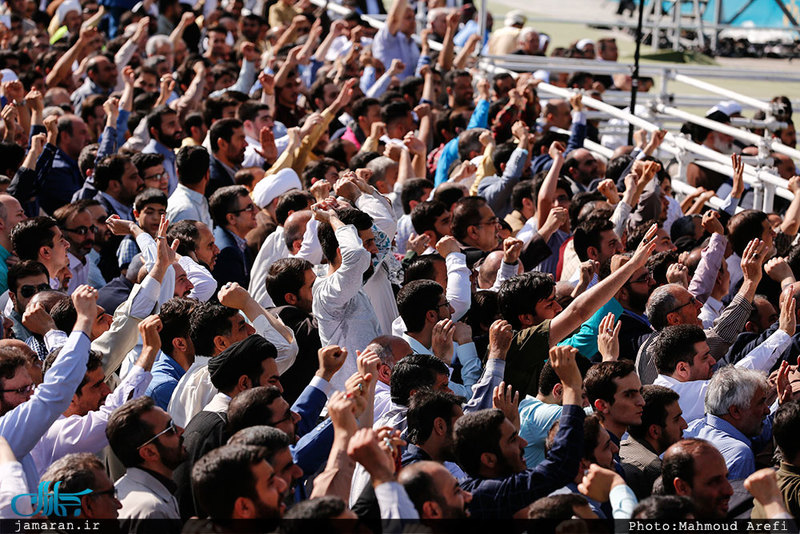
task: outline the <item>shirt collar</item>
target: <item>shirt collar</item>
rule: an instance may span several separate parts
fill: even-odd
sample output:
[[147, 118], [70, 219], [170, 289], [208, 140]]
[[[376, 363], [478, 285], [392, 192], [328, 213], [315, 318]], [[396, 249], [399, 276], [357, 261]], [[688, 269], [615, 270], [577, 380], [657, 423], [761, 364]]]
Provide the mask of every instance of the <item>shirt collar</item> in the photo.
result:
[[201, 200], [205, 202], [205, 196], [202, 194], [187, 187], [183, 184], [178, 183], [177, 188], [183, 191], [189, 198], [189, 199], [202, 204]]
[[431, 351], [423, 345], [418, 341], [406, 333], [402, 333], [402, 338], [406, 340], [409, 344], [411, 348], [415, 353], [422, 354], [431, 354]]
[[154, 149], [157, 153], [163, 155], [167, 159], [171, 161], [175, 159], [175, 155], [174, 151], [165, 145], [152, 137], [148, 145]]
[[132, 208], [123, 204], [111, 196], [104, 192], [101, 192], [101, 195], [108, 200], [111, 205], [117, 213], [121, 215], [124, 214], [130, 218], [127, 220], [132, 220]]
[[623, 309], [623, 314], [624, 314], [636, 319], [645, 324], [649, 327], [651, 327], [651, 323], [650, 325], [648, 318], [644, 315], [641, 315], [627, 309]]
[[237, 171], [234, 168], [230, 167], [220, 160], [218, 158], [214, 157], [214, 158], [225, 170], [230, 176], [232, 178], [234, 177]]
[[711, 427], [725, 433], [751, 447], [751, 440], [740, 431], [727, 421], [711, 414], [706, 414], [706, 424]]

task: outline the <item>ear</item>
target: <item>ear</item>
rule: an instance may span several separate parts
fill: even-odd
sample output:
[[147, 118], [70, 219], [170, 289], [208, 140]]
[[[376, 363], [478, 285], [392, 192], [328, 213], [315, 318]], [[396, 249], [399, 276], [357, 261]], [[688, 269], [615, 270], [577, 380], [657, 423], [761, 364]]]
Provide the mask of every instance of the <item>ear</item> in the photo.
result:
[[647, 430], [647, 437], [657, 441], [662, 433], [662, 429], [659, 425], [651, 424]]
[[534, 325], [534, 316], [530, 312], [525, 314], [519, 314], [518, 319], [523, 329]]
[[284, 299], [288, 305], [296, 306], [297, 305], [298, 299], [296, 295], [292, 293], [285, 293], [284, 295]]
[[757, 333], [757, 326], [751, 321], [747, 321], [745, 325], [745, 331], [751, 332], [753, 333]]
[[39, 250], [39, 256], [45, 259], [49, 259], [50, 258], [52, 254], [52, 250], [51, 248], [46, 246], [42, 246]]
[[442, 519], [443, 517], [441, 508], [437, 502], [433, 501], [427, 501], [423, 503], [423, 507], [421, 517], [427, 519]]
[[182, 352], [186, 352], [188, 349], [188, 344], [185, 338], [179, 337], [174, 337], [172, 343], [173, 349]]
[[391, 370], [388, 365], [381, 363], [378, 367], [378, 379], [386, 383], [389, 383], [391, 379]]
[[591, 246], [587, 248], [587, 253], [588, 257], [592, 260], [597, 261], [599, 257], [599, 252], [597, 248], [595, 247], [591, 247]]
[[227, 338], [224, 336], [215, 336], [213, 341], [216, 349], [220, 352], [224, 351], [229, 345]]
[[685, 481], [677, 477], [673, 479], [673, 483], [675, 490], [676, 494], [680, 496], [691, 496], [692, 492], [691, 486]]
[[673, 312], [669, 313], [667, 317], [668, 326], [673, 326], [677, 325], [682, 324], [679, 317]]
[[433, 430], [442, 436], [447, 434], [447, 424], [443, 418], [439, 417], [434, 419]]
[[157, 449], [154, 444], [149, 444], [139, 449], [138, 454], [145, 462], [149, 461], [153, 461], [158, 462], [160, 459]]
[[601, 399], [596, 399], [593, 405], [594, 408], [597, 413], [600, 414], [608, 413], [609, 409], [609, 404], [605, 400]]
[[425, 315], [426, 319], [426, 322], [429, 322], [435, 324], [439, 319], [436, 311], [432, 310], [428, 310]]
[[292, 244], [292, 252], [293, 254], [297, 254], [300, 250], [302, 247], [302, 239], [296, 239]]
[[157, 131], [155, 127], [149, 127], [148, 130], [152, 139], [157, 137], [156, 132], [157, 134]]
[[225, 217], [226, 217], [226, 221], [228, 225], [232, 225], [234, 223], [236, 216], [236, 215], [231, 213], [227, 213]]
[[236, 519], [251, 519], [257, 517], [254, 513], [254, 508], [250, 499], [245, 497], [238, 497], [234, 503], [232, 516]]
[[493, 453], [485, 452], [481, 453], [480, 460], [481, 465], [493, 470], [497, 464], [497, 456]]
[[133, 209], [133, 214], [135, 219], [138, 219], [139, 215], [140, 217], [140, 212], [135, 209]]
[[563, 394], [563, 386], [559, 381], [553, 388], [552, 393], [553, 397], [560, 400], [562, 398]]
[[415, 206], [419, 204], [419, 202], [415, 200], [411, 200], [409, 203], [411, 210], [413, 210]]
[[237, 381], [237, 388], [243, 391], [250, 389], [254, 386], [253, 385], [249, 377], [245, 375], [241, 375]]

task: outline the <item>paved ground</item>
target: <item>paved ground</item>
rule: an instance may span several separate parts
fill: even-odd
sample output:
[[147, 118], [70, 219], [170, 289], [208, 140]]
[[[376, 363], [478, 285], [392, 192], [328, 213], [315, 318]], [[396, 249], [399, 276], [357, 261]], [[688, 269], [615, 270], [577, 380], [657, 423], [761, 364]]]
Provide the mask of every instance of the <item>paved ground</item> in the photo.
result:
[[[495, 19], [495, 29], [503, 24], [503, 14], [512, 9], [521, 9], [526, 12], [529, 18], [528, 25], [549, 34], [552, 40], [550, 47], [565, 46], [581, 38], [596, 38], [612, 35], [616, 37], [620, 48], [620, 61], [632, 61], [635, 44], [633, 38], [628, 32], [613, 28], [614, 22], [621, 19], [616, 13], [617, 2], [605, 0], [526, 0], [489, 0], [489, 8]], [[784, 83], [759, 81], [756, 73], [753, 78], [734, 80], [716, 80], [716, 83], [729, 89], [760, 98], [768, 98], [780, 94], [786, 95], [793, 99], [800, 98], [800, 83]], [[722, 58], [714, 58], [720, 66], [739, 68], [746, 70], [773, 70], [797, 72], [800, 76], [800, 58], [793, 61], [788, 59]], [[595, 21], [612, 26], [610, 30], [602, 30], [578, 24], [553, 23], [549, 19], [570, 19], [570, 18]], [[693, 94], [706, 94], [696, 89], [671, 82], [671, 90]], [[642, 47], [642, 53], [647, 54], [653, 50], [649, 47]]]

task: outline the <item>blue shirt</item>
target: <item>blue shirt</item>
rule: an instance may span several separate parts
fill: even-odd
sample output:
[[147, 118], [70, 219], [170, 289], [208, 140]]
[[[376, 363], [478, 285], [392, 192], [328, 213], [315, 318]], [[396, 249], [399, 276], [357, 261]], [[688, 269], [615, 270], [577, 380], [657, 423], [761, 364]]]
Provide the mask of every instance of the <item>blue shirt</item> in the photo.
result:
[[[435, 176], [435, 186], [448, 181], [448, 171], [451, 164], [458, 159], [458, 137], [455, 137], [445, 145], [438, 161]], [[481, 100], [477, 103], [466, 129], [479, 128], [488, 128], [488, 116], [490, 104], [485, 100]]]
[[598, 347], [597, 340], [600, 322], [609, 313], [613, 313], [616, 319], [623, 313], [623, 309], [621, 305], [615, 298], [611, 298], [607, 303], [598, 310], [595, 314], [582, 324], [578, 332], [558, 343], [558, 345], [568, 345], [575, 348], [585, 357], [591, 359], [594, 355], [598, 353]]
[[[746, 436], [727, 421], [719, 417], [707, 413], [705, 417], [692, 422], [684, 433], [684, 438], [701, 438], [709, 441], [717, 448], [724, 458], [728, 469], [728, 479], [733, 480], [745, 479], [756, 471], [755, 457], [752, 447], [752, 440]], [[771, 424], [765, 424], [767, 426], [771, 428]]]
[[6, 262], [7, 258], [12, 254], [1, 245], [0, 244], [0, 294], [5, 293], [8, 289], [7, 276], [8, 278], [8, 266]]
[[160, 351], [152, 367], [152, 379], [147, 389], [145, 394], [153, 399], [156, 405], [166, 410], [173, 392], [179, 380], [186, 372], [176, 361]]
[[524, 450], [524, 457], [528, 468], [532, 469], [541, 463], [545, 458], [545, 442], [548, 434], [553, 425], [560, 418], [562, 411], [562, 405], [550, 404], [546, 403], [534, 397], [528, 396], [519, 403], [520, 420], [520, 428], [519, 435], [529, 443]]
[[405, 64], [405, 70], [397, 76], [401, 80], [414, 75], [420, 54], [419, 48], [414, 40], [398, 30], [395, 35], [389, 34], [388, 25], [384, 25], [376, 34], [373, 40], [372, 46], [374, 56], [382, 61], [384, 65], [389, 66], [393, 59], [399, 59]]

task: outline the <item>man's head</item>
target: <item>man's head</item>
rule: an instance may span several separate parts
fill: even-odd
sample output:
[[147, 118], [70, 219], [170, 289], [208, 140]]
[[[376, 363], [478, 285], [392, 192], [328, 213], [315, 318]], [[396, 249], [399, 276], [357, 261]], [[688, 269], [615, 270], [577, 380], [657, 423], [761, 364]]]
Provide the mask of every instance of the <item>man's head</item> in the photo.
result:
[[409, 344], [406, 340], [400, 337], [391, 335], [381, 335], [371, 341], [365, 350], [372, 350], [380, 359], [378, 366], [378, 374], [377, 379], [387, 385], [390, 385], [392, 372], [397, 362], [414, 353]]
[[756, 334], [760, 334], [768, 329], [774, 323], [779, 320], [779, 315], [774, 304], [769, 301], [768, 297], [761, 295], [756, 295], [753, 300], [753, 309], [749, 318], [745, 326], [745, 330]]
[[431, 244], [435, 244], [443, 237], [452, 234], [451, 221], [451, 214], [443, 203], [434, 200], [417, 203], [411, 211], [411, 221], [415, 231], [419, 235], [424, 234], [428, 236]]
[[132, 205], [137, 194], [144, 189], [144, 183], [136, 167], [127, 156], [115, 154], [107, 157], [96, 164], [94, 175], [95, 185], [99, 190], [108, 194], [124, 205]]
[[208, 152], [203, 146], [187, 146], [181, 148], [177, 154], [175, 164], [178, 177], [180, 183], [188, 187], [192, 187], [196, 186], [208, 178], [210, 159]]
[[581, 148], [572, 151], [567, 159], [564, 163], [564, 172], [577, 182], [587, 187], [593, 180], [598, 178], [598, 163], [592, 153], [585, 149]]
[[597, 41], [598, 47], [598, 57], [606, 61], [617, 61], [618, 57], [618, 50], [616, 40], [615, 38], [602, 38]]
[[82, 149], [86, 146], [89, 140], [89, 131], [87, 125], [79, 116], [66, 114], [59, 118], [57, 122], [58, 134], [58, 147], [70, 157], [77, 162]]
[[[56, 328], [64, 332], [70, 332], [73, 330], [78, 318], [75, 306], [71, 298], [65, 296], [51, 308], [50, 314], [56, 326]], [[113, 319], [110, 314], [107, 313], [103, 307], [98, 305], [96, 309], [96, 317], [91, 328], [90, 337], [93, 341], [109, 330]]]
[[614, 469], [614, 455], [619, 452], [619, 448], [613, 441], [607, 430], [603, 427], [601, 418], [597, 414], [593, 414], [584, 418], [584, 448], [581, 468], [579, 476], [582, 476], [583, 470], [588, 469], [592, 462], [606, 469]]
[[399, 312], [409, 333], [418, 333], [431, 330], [436, 323], [445, 319], [450, 319], [454, 311], [445, 297], [444, 290], [439, 284], [431, 280], [415, 280], [405, 285], [397, 295], [397, 303]]
[[13, 228], [19, 223], [27, 219], [25, 212], [18, 200], [14, 197], [4, 193], [0, 195], [0, 223], [2, 226], [0, 232], [6, 236], [9, 236]]
[[150, 112], [146, 117], [148, 130], [152, 138], [171, 149], [175, 149], [180, 147], [184, 135], [178, 117], [177, 112], [166, 106], [161, 106]]
[[425, 354], [412, 354], [398, 361], [392, 371], [390, 389], [392, 402], [404, 406], [408, 406], [411, 398], [415, 393], [423, 389], [430, 389], [436, 391], [443, 391], [452, 393], [448, 386], [449, 382], [449, 372], [446, 365], [440, 360], [433, 356]]
[[657, 333], [651, 349], [656, 367], [659, 373], [676, 379], [682, 382], [698, 380], [708, 380], [712, 376], [715, 360], [710, 352], [705, 333], [701, 327], [689, 324], [666, 327]]
[[97, 55], [88, 60], [86, 74], [92, 81], [103, 89], [110, 90], [116, 85], [118, 76], [116, 63], [104, 55]]
[[770, 386], [764, 373], [755, 370], [732, 366], [727, 366], [720, 369], [711, 377], [705, 397], [705, 413], [724, 419], [746, 436], [751, 437], [759, 435], [763, 427], [764, 418], [769, 414], [769, 407], [767, 403], [767, 396]]
[[209, 227], [202, 222], [187, 220], [183, 220], [169, 226], [167, 233], [167, 238], [170, 243], [175, 239], [179, 239], [178, 254], [190, 256], [196, 261], [206, 266], [209, 270], [213, 270], [216, 263], [216, 259], [219, 254], [219, 249], [216, 245], [213, 233]]
[[584, 386], [591, 405], [602, 418], [605, 428], [614, 434], [617, 438], [621, 438], [629, 425], [641, 425], [643, 411], [645, 404], [641, 391], [642, 386], [632, 362], [625, 360], [619, 361], [603, 362], [590, 368], [584, 381]]
[[214, 156], [230, 166], [240, 166], [244, 160], [245, 149], [247, 145], [242, 122], [237, 119], [222, 119], [215, 122], [211, 127], [209, 132], [212, 151]]
[[624, 251], [623, 244], [614, 231], [614, 225], [610, 220], [597, 217], [593, 217], [579, 224], [574, 233], [574, 243], [575, 251], [581, 261], [593, 260], [598, 262], [602, 265], [609, 260], [613, 255]]
[[542, 111], [542, 115], [549, 127], [555, 127], [563, 129], [569, 129], [572, 123], [570, 103], [562, 99], [551, 99], [544, 107]]
[[455, 423], [455, 446], [458, 463], [468, 475], [473, 477], [492, 478], [502, 478], [525, 471], [526, 465], [523, 453], [527, 442], [520, 436], [513, 423], [498, 409], [490, 409], [465, 414]]
[[773, 423], [773, 436], [783, 456], [783, 461], [796, 466], [800, 465], [800, 441], [797, 440], [797, 430], [800, 423], [800, 401], [794, 400], [789, 402], [784, 402], [778, 409], [775, 415]]
[[639, 425], [630, 425], [628, 429], [629, 434], [638, 441], [649, 443], [655, 452], [660, 455], [670, 446], [680, 440], [687, 425], [682, 416], [682, 411], [678, 402], [679, 395], [667, 387], [655, 385], [645, 385], [642, 390], [645, 406], [641, 418], [643, 422]]
[[532, 28], [528, 27], [522, 29], [519, 34], [517, 43], [518, 49], [528, 55], [537, 55], [539, 52], [539, 34]]
[[206, 302], [198, 304], [191, 316], [190, 327], [190, 336], [197, 355], [216, 356], [232, 345], [255, 333], [253, 327], [248, 324], [237, 310], [214, 303]]
[[673, 444], [664, 454], [662, 462], [662, 477], [664, 490], [667, 495], [676, 495], [689, 497], [694, 503], [698, 519], [723, 519], [727, 516], [729, 501], [734, 492], [727, 477], [728, 471], [723, 455], [709, 442], [701, 439], [686, 439]]
[[703, 326], [699, 316], [702, 305], [687, 289], [678, 284], [668, 284], [656, 288], [649, 297], [645, 313], [653, 327], [657, 330], [661, 330], [668, 326], [683, 325]]
[[215, 388], [233, 398], [243, 391], [260, 386], [275, 386], [278, 391], [284, 391], [279, 381], [280, 377], [275, 359], [277, 355], [274, 345], [258, 334], [253, 334], [244, 339], [233, 344], [209, 361], [208, 368], [211, 381]]
[[[342, 222], [347, 225], [352, 224], [356, 229], [362, 242], [364, 248], [374, 255], [378, 252], [372, 227], [372, 217], [360, 210], [353, 208], [337, 209], [337, 215]], [[328, 223], [320, 223], [318, 227], [318, 236], [323, 254], [330, 264], [337, 266], [341, 263], [341, 255], [339, 249], [339, 244], [332, 226]]]
[[24, 221], [15, 226], [11, 234], [11, 242], [15, 253], [22, 260], [28, 260], [37, 261], [46, 267], [48, 274], [52, 279], [58, 272], [69, 264], [67, 253], [70, 244], [64, 237], [55, 219], [45, 216], [38, 216]]
[[[267, 452], [266, 460], [274, 469], [276, 476], [283, 478], [288, 488], [293, 488], [296, 483], [303, 475], [302, 469], [294, 463], [290, 449], [295, 439], [276, 427], [259, 424], [260, 425], [249, 426], [234, 433], [228, 441], [229, 446], [235, 444], [256, 446], [265, 448]], [[254, 389], [244, 393], [250, 394]]]
[[452, 108], [470, 108], [474, 106], [473, 97], [474, 93], [472, 85], [472, 77], [468, 70], [452, 70], [447, 72], [444, 79], [446, 91], [448, 96], [448, 105]]
[[482, 197], [467, 197], [458, 201], [452, 215], [452, 232], [454, 237], [462, 243], [479, 249], [485, 252], [489, 252], [497, 248], [499, 241], [498, 233], [500, 225], [499, 219]]
[[276, 306], [294, 306], [310, 314], [312, 310], [312, 295], [311, 290], [316, 277], [311, 263], [301, 258], [282, 258], [273, 263], [265, 280], [267, 291]]
[[372, 124], [381, 120], [381, 107], [378, 99], [364, 97], [353, 102], [351, 109], [351, 115], [353, 116], [362, 132], [368, 135], [370, 133]]
[[[297, 443], [297, 424], [300, 420], [300, 415], [291, 410], [291, 405], [282, 397], [282, 388], [278, 379], [274, 378], [271, 383], [276, 385], [252, 387], [235, 396], [231, 402], [228, 413], [228, 431], [233, 434], [246, 428], [261, 425], [265, 425], [276, 428], [284, 433], [292, 444]], [[295, 480], [288, 481], [291, 487]], [[300, 478], [301, 473], [295, 478]]]
[[179, 296], [176, 296], [166, 301], [161, 307], [158, 314], [162, 324], [159, 335], [163, 352], [177, 361], [191, 361], [196, 353], [190, 335], [190, 320], [194, 311], [198, 304], [196, 300]]
[[218, 188], [211, 196], [209, 200], [209, 211], [216, 225], [226, 229], [243, 239], [251, 229], [257, 227], [256, 214], [258, 210], [245, 187], [235, 185]]
[[545, 320], [554, 318], [562, 309], [556, 300], [555, 289], [555, 283], [550, 275], [543, 273], [528, 272], [505, 281], [502, 285], [498, 294], [498, 304], [501, 315], [506, 320], [516, 329], [520, 329], [539, 324]]
[[408, 428], [407, 433], [409, 442], [423, 448], [435, 461], [455, 461], [454, 439], [453, 430], [455, 423], [463, 414], [462, 405], [466, 399], [447, 392], [422, 390], [412, 396], [409, 405], [407, 414]]
[[151, 188], [159, 190], [165, 195], [169, 195], [169, 175], [164, 167], [164, 156], [156, 153], [137, 153], [132, 156], [131, 160], [143, 181], [146, 188]]
[[389, 157], [381, 156], [370, 160], [365, 167], [373, 173], [369, 180], [369, 184], [375, 187], [381, 194], [388, 194], [392, 192], [398, 177], [399, 165]]
[[196, 462], [191, 471], [192, 492], [197, 501], [200, 514], [215, 520], [244, 519], [265, 519], [281, 517], [286, 507], [282, 502], [289, 487], [283, 478], [277, 476], [273, 468], [267, 461], [267, 450], [263, 447], [233, 444], [215, 449]]
[[[756, 210], [745, 210], [734, 215], [728, 222], [728, 238], [735, 253], [742, 257], [745, 249], [752, 239], [760, 239], [765, 242], [770, 250], [772, 251], [775, 233], [770, 224], [766, 213]], [[768, 252], [769, 256], [773, 252]]]
[[[49, 482], [51, 490], [59, 483], [59, 491], [63, 494], [76, 494], [88, 489], [93, 491], [80, 497], [80, 508], [78, 515], [74, 518], [99, 519], [110, 519], [114, 520], [118, 518], [118, 510], [123, 506], [117, 498], [113, 482], [109, 479], [103, 464], [93, 453], [75, 453], [65, 455], [51, 464], [43, 474], [41, 480]], [[54, 514], [51, 519], [62, 518]]]
[[146, 232], [152, 236], [155, 237], [159, 228], [162, 216], [166, 215], [167, 201], [167, 195], [162, 190], [150, 188], [144, 190], [136, 196], [133, 206], [133, 214], [139, 226]]
[[48, 272], [44, 265], [37, 261], [31, 260], [24, 260], [11, 266], [8, 271], [8, 277], [9, 297], [14, 306], [16, 312], [22, 315], [31, 299], [38, 293], [43, 291], [47, 291], [51, 289], [49, 282]]
[[170, 416], [162, 409], [154, 404], [152, 398], [144, 396], [129, 401], [114, 411], [109, 418], [106, 430], [106, 436], [113, 451], [126, 468], [137, 467], [151, 470], [171, 476], [171, 472], [186, 459], [187, 453], [183, 443], [183, 429], [175, 425]]
[[274, 120], [272, 114], [268, 105], [252, 100], [248, 100], [240, 105], [237, 111], [237, 118], [242, 122], [245, 134], [255, 139], [259, 139], [261, 129], [266, 127], [271, 131], [274, 126]]
[[[563, 401], [563, 384], [549, 361], [546, 361], [543, 365], [539, 375], [537, 399], [538, 398], [549, 404], [556, 404], [561, 405]], [[576, 358], [576, 362], [582, 377], [585, 377], [590, 367], [592, 366], [591, 361], [585, 358]], [[589, 405], [584, 391], [584, 408]]]
[[[66, 416], [77, 415], [82, 417], [93, 411], [98, 411], [111, 391], [105, 381], [105, 376], [102, 366], [102, 356], [94, 351], [90, 351], [87, 363], [87, 371], [77, 388], [70, 405], [65, 412]], [[61, 352], [61, 347], [50, 352], [43, 365], [43, 372], [46, 373], [51, 367]]]
[[0, 350], [0, 417], [31, 398], [34, 384], [28, 371], [27, 359], [22, 351], [14, 347], [2, 346]]
[[472, 495], [461, 488], [457, 480], [441, 463], [433, 461], [420, 461], [412, 464], [402, 470], [398, 480], [403, 486], [413, 503], [421, 519], [460, 519], [470, 516], [467, 507], [472, 499]]
[[[656, 286], [656, 282], [647, 267], [642, 267], [634, 272], [629, 279], [617, 293], [616, 298], [624, 308], [632, 311], [640, 315], [644, 315], [649, 297]], [[612, 271], [616, 268], [612, 261]], [[615, 260], [622, 256], [616, 256]]]
[[62, 206], [54, 212], [54, 216], [63, 234], [66, 238], [70, 245], [69, 251], [75, 256], [82, 259], [92, 250], [95, 240], [95, 236], [98, 230], [94, 223], [93, 218], [89, 210], [74, 203]]
[[381, 108], [381, 121], [385, 123], [388, 137], [392, 139], [402, 139], [408, 133], [414, 130], [415, 127], [409, 104], [404, 101], [398, 101], [387, 104]]

